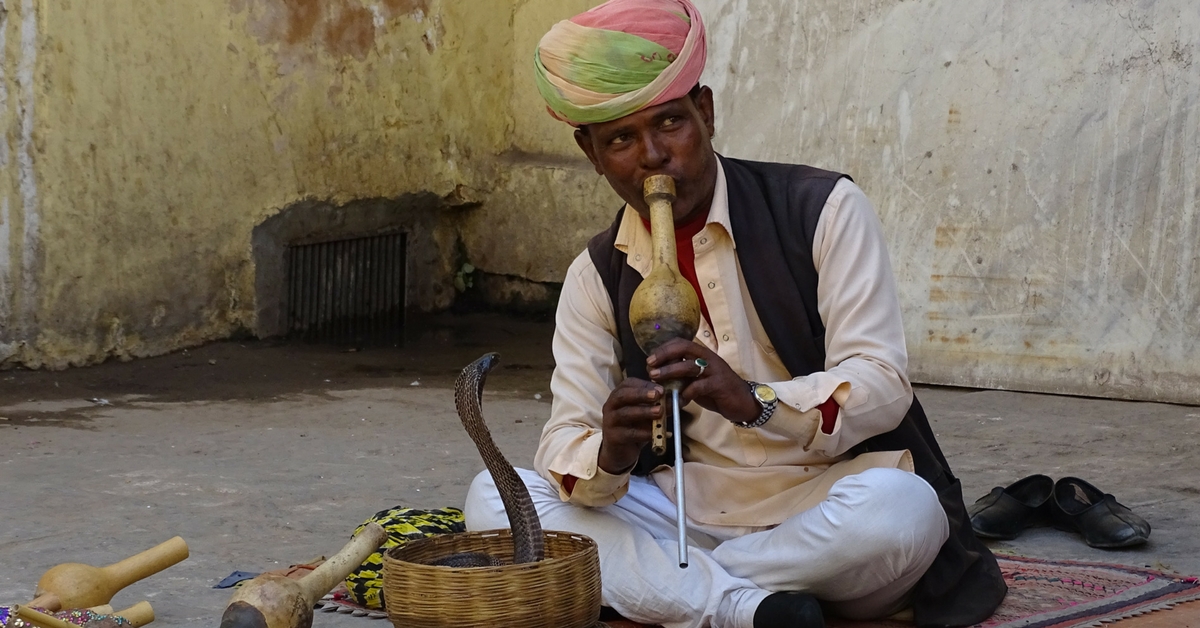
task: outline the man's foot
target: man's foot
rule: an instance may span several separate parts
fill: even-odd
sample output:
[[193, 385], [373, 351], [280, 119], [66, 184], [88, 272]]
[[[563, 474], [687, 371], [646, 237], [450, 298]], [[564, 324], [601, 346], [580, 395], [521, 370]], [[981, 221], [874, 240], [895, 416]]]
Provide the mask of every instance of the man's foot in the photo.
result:
[[809, 594], [797, 592], [775, 592], [766, 597], [757, 608], [754, 617], [754, 628], [824, 628], [825, 624], [821, 608], [816, 598]]

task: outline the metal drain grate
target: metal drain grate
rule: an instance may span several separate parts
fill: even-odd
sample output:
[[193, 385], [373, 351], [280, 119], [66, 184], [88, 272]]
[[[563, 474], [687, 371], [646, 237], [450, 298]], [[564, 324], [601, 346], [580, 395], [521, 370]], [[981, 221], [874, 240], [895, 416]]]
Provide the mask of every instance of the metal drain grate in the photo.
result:
[[395, 345], [401, 342], [404, 321], [406, 273], [406, 237], [402, 232], [384, 235], [291, 246], [288, 250], [288, 334], [311, 342], [349, 345]]

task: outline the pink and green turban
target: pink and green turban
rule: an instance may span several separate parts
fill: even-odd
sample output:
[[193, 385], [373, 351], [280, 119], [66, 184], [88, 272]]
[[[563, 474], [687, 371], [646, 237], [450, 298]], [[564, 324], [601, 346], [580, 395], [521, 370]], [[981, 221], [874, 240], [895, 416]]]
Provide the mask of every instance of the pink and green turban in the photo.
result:
[[689, 0], [610, 0], [593, 9], [558, 23], [542, 38], [535, 53], [535, 70], [537, 86], [553, 116], [576, 126], [610, 121], [683, 96], [698, 82], [706, 61], [705, 29], [699, 12]]

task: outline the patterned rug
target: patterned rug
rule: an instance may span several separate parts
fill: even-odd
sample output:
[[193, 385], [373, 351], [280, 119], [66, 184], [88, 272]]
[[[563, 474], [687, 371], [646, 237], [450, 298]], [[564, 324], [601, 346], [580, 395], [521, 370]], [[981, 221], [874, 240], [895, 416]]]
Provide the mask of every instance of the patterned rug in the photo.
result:
[[[1006, 599], [990, 619], [980, 624], [977, 628], [1073, 628], [1096, 627], [1119, 620], [1170, 608], [1183, 602], [1200, 599], [1200, 581], [1195, 577], [1178, 576], [1149, 569], [1109, 564], [1029, 558], [1014, 556], [998, 556], [998, 561], [1009, 589]], [[321, 610], [381, 619], [387, 617], [384, 612], [367, 609], [354, 603], [342, 584], [318, 604]], [[855, 622], [836, 620], [830, 622], [830, 628], [913, 628], [911, 623], [896, 621]], [[630, 621], [612, 625], [637, 626]]]
[[[995, 614], [977, 628], [1074, 628], [1093, 627], [1150, 612], [1170, 608], [1177, 604], [1200, 598], [1200, 582], [1197, 578], [1173, 575], [1149, 569], [1109, 564], [1028, 558], [1015, 556], [997, 556], [998, 561], [1009, 589], [1008, 595]], [[829, 625], [847, 628], [911, 628], [912, 624], [898, 621], [860, 622], [840, 621]]]
[[315, 610], [335, 613], [348, 614], [358, 617], [366, 617], [372, 619], [387, 619], [386, 611], [368, 608], [356, 602], [350, 594], [344, 582], [336, 587], [315, 604]]

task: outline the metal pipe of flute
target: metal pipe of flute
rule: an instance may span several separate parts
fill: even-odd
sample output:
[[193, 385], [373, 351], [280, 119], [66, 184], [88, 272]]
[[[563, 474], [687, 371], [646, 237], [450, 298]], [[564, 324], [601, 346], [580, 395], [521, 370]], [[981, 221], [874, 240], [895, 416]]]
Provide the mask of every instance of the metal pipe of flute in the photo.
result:
[[678, 558], [680, 568], [686, 568], [688, 564], [688, 552], [684, 495], [684, 485], [682, 436], [679, 391], [673, 390], [673, 417], [674, 451], [675, 459], [674, 466], [678, 540]]

